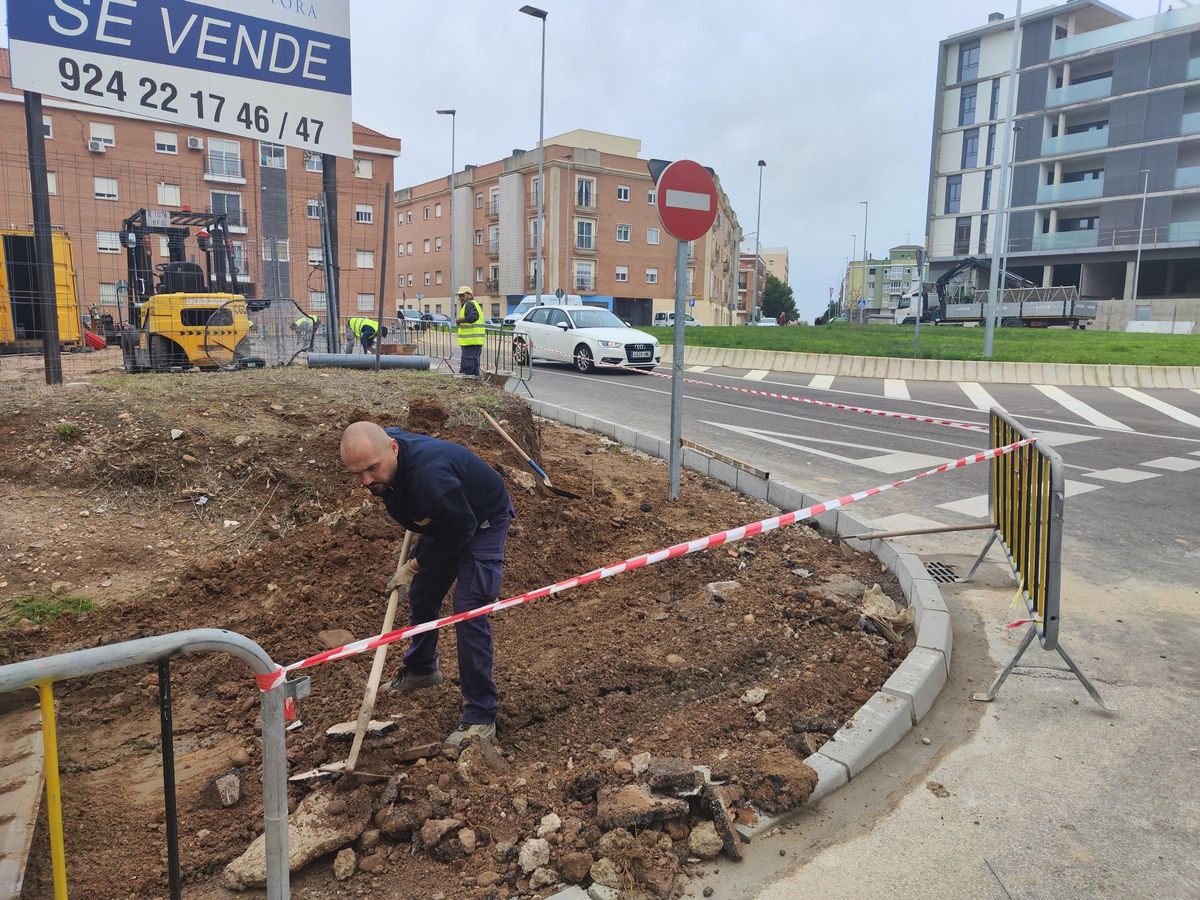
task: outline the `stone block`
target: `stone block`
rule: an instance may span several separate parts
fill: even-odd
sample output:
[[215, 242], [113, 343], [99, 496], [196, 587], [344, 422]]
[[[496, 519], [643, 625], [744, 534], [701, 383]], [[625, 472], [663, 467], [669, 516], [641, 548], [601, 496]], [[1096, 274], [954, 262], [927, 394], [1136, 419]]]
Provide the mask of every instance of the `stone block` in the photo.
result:
[[913, 724], [919, 722], [929, 711], [946, 682], [948, 676], [942, 654], [924, 647], [915, 647], [882, 686], [882, 691], [906, 700], [910, 704]]
[[768, 497], [768, 480], [740, 469], [736, 469], [736, 487], [740, 492], [756, 499], [766, 501]]
[[688, 469], [698, 472], [703, 475], [709, 475], [709, 466], [711, 458], [702, 453], [691, 448], [684, 447], [683, 450], [683, 466]]
[[808, 757], [805, 762], [818, 773], [818, 781], [808, 801], [809, 805], [815, 803], [849, 782], [849, 772], [845, 764], [832, 758], [816, 753]]
[[709, 471], [711, 477], [731, 487], [736, 487], [737, 481], [737, 468], [719, 460], [714, 459], [710, 462]]
[[767, 501], [785, 512], [791, 512], [803, 508], [807, 502], [805, 495], [798, 489], [786, 483], [769, 478], [767, 485]]
[[818, 753], [847, 766], [851, 780], [860, 774], [876, 759], [896, 744], [912, 727], [911, 709], [908, 702], [891, 695], [876, 692], [855, 714], [851, 721], [836, 733], [833, 739], [822, 746]]
[[635, 448], [637, 434], [634, 430], [622, 425], [615, 425], [615, 440], [624, 445], [631, 448]]
[[937, 610], [924, 610], [921, 615], [920, 625], [917, 631], [917, 637], [916, 646], [938, 651], [943, 654], [948, 674], [953, 648], [953, 635], [951, 618], [948, 613]]

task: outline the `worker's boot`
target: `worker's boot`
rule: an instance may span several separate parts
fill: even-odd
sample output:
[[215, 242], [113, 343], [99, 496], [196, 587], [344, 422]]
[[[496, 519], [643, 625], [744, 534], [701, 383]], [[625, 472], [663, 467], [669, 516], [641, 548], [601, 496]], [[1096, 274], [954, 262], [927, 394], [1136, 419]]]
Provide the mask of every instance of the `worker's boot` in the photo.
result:
[[460, 747], [469, 739], [486, 740], [495, 744], [496, 729], [495, 724], [469, 724], [464, 722], [459, 724], [443, 743], [444, 747]]
[[436, 669], [433, 673], [417, 675], [411, 672], [405, 667], [401, 667], [394, 679], [384, 686], [384, 690], [404, 694], [411, 693], [422, 689], [434, 687], [443, 683], [444, 677], [440, 671]]

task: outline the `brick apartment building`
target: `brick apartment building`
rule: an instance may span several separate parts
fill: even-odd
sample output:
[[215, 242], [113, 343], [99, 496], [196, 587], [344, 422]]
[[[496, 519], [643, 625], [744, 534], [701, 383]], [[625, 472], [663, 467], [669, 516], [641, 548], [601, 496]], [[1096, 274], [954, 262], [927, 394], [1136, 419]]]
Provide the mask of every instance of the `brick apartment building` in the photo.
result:
[[[635, 325], [650, 325], [655, 313], [673, 309], [675, 243], [660, 225], [653, 183], [638, 140], [579, 129], [545, 140], [545, 293], [561, 289], [582, 296], [586, 303], [605, 307]], [[455, 244], [454, 279], [471, 287], [489, 315], [501, 316], [535, 290], [537, 218], [537, 149], [456, 172], [453, 197]], [[396, 306], [450, 314], [453, 308], [450, 257], [451, 202], [448, 176], [395, 192]], [[689, 297], [696, 299], [689, 312], [706, 325], [735, 322], [736, 272], [741, 229], [718, 179], [719, 210], [714, 226], [704, 238], [691, 244], [689, 259]]]
[[757, 287], [755, 287], [756, 257], [753, 252], [748, 253], [742, 252], [739, 256], [737, 290], [737, 319], [733, 324], [744, 324], [750, 321], [755, 302], [761, 304], [766, 285], [766, 278], [770, 271], [763, 256], [758, 256], [757, 277]]
[[[43, 97], [52, 225], [70, 235], [82, 310], [97, 305], [124, 322], [122, 287], [128, 271], [119, 232], [124, 219], [141, 208], [226, 212], [231, 228], [241, 293], [258, 297], [290, 297], [317, 314], [327, 309], [321, 251], [320, 200], [322, 193], [321, 157], [301, 150], [196, 128], [163, 123], [79, 103]], [[353, 127], [354, 159], [339, 159], [337, 169], [341, 318], [376, 307], [383, 220], [389, 202], [385, 193], [401, 141], [355, 123]], [[8, 50], [0, 48], [0, 132], [10, 136], [0, 148], [0, 226], [25, 229], [32, 223], [22, 92], [12, 86]], [[165, 238], [155, 246], [155, 263], [167, 260]], [[187, 242], [188, 254], [198, 253], [194, 241]]]

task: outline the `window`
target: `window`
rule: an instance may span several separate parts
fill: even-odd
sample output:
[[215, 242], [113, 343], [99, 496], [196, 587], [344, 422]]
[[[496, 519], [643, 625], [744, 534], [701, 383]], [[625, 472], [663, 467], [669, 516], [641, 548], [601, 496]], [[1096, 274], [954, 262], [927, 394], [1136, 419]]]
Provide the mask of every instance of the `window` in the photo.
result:
[[119, 294], [115, 282], [113, 283], [100, 283], [99, 288], [99, 298], [101, 306], [111, 306], [119, 304]]
[[652, 189], [647, 192], [647, 203], [650, 205], [656, 205], [656, 190]]
[[242, 211], [241, 193], [224, 191], [210, 191], [210, 209], [215, 214], [225, 214], [229, 227], [245, 227], [245, 221]]
[[687, 290], [689, 294], [693, 291], [695, 271], [694, 268], [689, 267], [687, 271]]
[[414, 286], [414, 273], [408, 273], [407, 278], [407, 286]]
[[483, 246], [483, 229], [475, 229], [473, 233], [473, 240], [475, 246]]
[[576, 206], [583, 208], [593, 208], [595, 205], [595, 178], [590, 178], [577, 176], [576, 183]]
[[998, 114], [1000, 87], [1000, 81], [998, 78], [992, 80], [991, 87], [991, 93], [989, 109], [989, 119], [998, 119]]
[[319, 198], [308, 198], [306, 205], [306, 217], [312, 219], [320, 219], [321, 206]]
[[987, 254], [986, 246], [989, 220], [989, 216], [985, 214], [980, 218], [980, 228], [977, 253], [982, 254]]
[[489, 253], [498, 253], [500, 240], [499, 235], [499, 226], [489, 226], [488, 243], [488, 249]]
[[475, 209], [482, 209], [484, 204], [484, 196], [482, 192], [475, 193]]
[[646, 242], [650, 245], [656, 245], [660, 244], [660, 229], [655, 227], [648, 227], [646, 234]]
[[972, 41], [964, 42], [959, 45], [959, 52], [957, 76], [959, 82], [976, 79], [978, 75], [978, 65], [980, 50], [980, 41], [977, 39]]
[[963, 133], [963, 140], [961, 162], [961, 168], [965, 169], [977, 167], [978, 162], [979, 129], [971, 129]]
[[482, 283], [484, 270], [482, 266], [475, 267], [475, 275], [474, 279], [475, 283]]
[[356, 253], [356, 267], [360, 269], [373, 269], [375, 266], [375, 252], [372, 250], [358, 250]]
[[97, 252], [115, 254], [120, 252], [121, 248], [121, 242], [119, 233], [110, 231], [97, 231], [96, 236]]
[[430, 239], [424, 239], [423, 244], [423, 253], [428, 254], [431, 250], [431, 243]]
[[976, 113], [977, 85], [973, 84], [960, 89], [960, 103], [958, 121], [958, 126], [969, 125], [975, 122]]
[[617, 266], [615, 270], [615, 281], [620, 282], [628, 282], [629, 270], [627, 266]]
[[157, 201], [160, 206], [166, 206], [177, 207], [181, 206], [181, 190], [179, 185], [160, 182], [157, 186]]
[[367, 204], [356, 204], [355, 209], [355, 222], [361, 224], [369, 224], [373, 223], [373, 205]]
[[[539, 178], [535, 177], [531, 179], [530, 190], [530, 205], [537, 207], [541, 198], [540, 183]], [[493, 212], [494, 212], [498, 201], [498, 193], [493, 190], [492, 195]]]
[[413, 255], [414, 251], [414, 246], [412, 241], [406, 243], [406, 254], [409, 256]]
[[404, 243], [400, 242], [397, 246], [397, 257], [404, 257]]
[[986, 152], [985, 161], [986, 166], [994, 164], [996, 128], [995, 124], [988, 127]]
[[962, 180], [960, 175], [955, 175], [947, 177], [946, 184], [946, 190], [944, 211], [946, 214], [957, 213], [960, 208]]
[[95, 199], [108, 200], [118, 200], [118, 184], [116, 178], [102, 177], [94, 177], [94, 195]]
[[[985, 172], [983, 186], [982, 209], [986, 210], [990, 208], [990, 195], [992, 183], [992, 171]], [[983, 220], [986, 221], [986, 215]]]
[[52, 117], [48, 116], [43, 116], [42, 123], [43, 121], [43, 135], [46, 140], [53, 140], [53, 128]]
[[435, 270], [435, 285], [443, 285], [443, 274], [442, 270]]
[[288, 239], [264, 239], [261, 243], [262, 258], [264, 261], [287, 262], [290, 260], [290, 247]]
[[430, 217], [430, 206], [424, 206], [422, 213], [423, 220], [429, 221]]
[[304, 155], [305, 171], [317, 173], [323, 172], [323, 159], [321, 153], [305, 150]]
[[627, 224], [618, 224], [616, 227], [616, 240], [619, 242], [629, 242], [631, 238], [631, 225]]
[[239, 178], [243, 176], [240, 154], [240, 145], [238, 141], [215, 138], [208, 138], [208, 157], [206, 161], [206, 173], [214, 176]]
[[277, 144], [264, 142], [260, 142], [259, 147], [259, 163], [261, 167], [280, 169], [286, 169], [286, 151], [284, 146]]
[[100, 142], [109, 147], [115, 146], [115, 128], [112, 124], [91, 122], [89, 132], [91, 140]]
[[595, 263], [591, 260], [576, 260], [574, 263], [574, 284], [576, 291], [591, 291], [595, 289], [594, 275]]
[[356, 310], [362, 312], [368, 312], [375, 310], [375, 294], [371, 293], [358, 293], [356, 296]]
[[443, 241], [440, 236], [435, 238], [434, 247], [435, 252], [441, 252], [443, 245]]
[[497, 302], [491, 303], [491, 314], [492, 318], [499, 318], [501, 315], [501, 304]]
[[58, 191], [57, 180], [57, 174], [54, 172], [47, 172], [48, 195], [57, 195]]
[[366, 159], [354, 158], [354, 173], [356, 178], [370, 179], [374, 177], [374, 161]]
[[431, 286], [431, 274], [428, 272], [424, 272], [424, 286]]
[[313, 313], [326, 312], [327, 302], [326, 292], [322, 291], [309, 291], [309, 311]]
[[178, 154], [178, 140], [177, 133], [173, 132], [155, 130], [154, 135], [155, 153]]
[[413, 220], [413, 212], [411, 209], [406, 212], [406, 224], [412, 224]]
[[629, 202], [630, 198], [630, 187], [627, 185], [617, 185], [617, 201]]
[[954, 239], [954, 247], [953, 251], [954, 255], [964, 255], [970, 253], [971, 218], [969, 217], [960, 217], [956, 219]]
[[645, 270], [645, 280], [647, 284], [658, 284], [658, 271], [657, 267], [650, 267]]
[[585, 250], [594, 250], [596, 246], [595, 241], [595, 221], [590, 219], [575, 219], [575, 245], [576, 249]]
[[434, 217], [439, 219], [442, 215], [442, 205], [440, 202], [435, 204], [434, 209]]
[[[237, 275], [243, 276], [247, 276], [248, 270], [246, 251], [246, 247], [244, 242], [231, 242], [231, 250], [233, 257], [233, 262]], [[250, 280], [246, 277], [243, 277], [239, 280], [246, 281]]]
[[169, 238], [163, 236], [159, 238], [159, 255], [164, 258], [169, 258], [170, 254], [170, 247]]

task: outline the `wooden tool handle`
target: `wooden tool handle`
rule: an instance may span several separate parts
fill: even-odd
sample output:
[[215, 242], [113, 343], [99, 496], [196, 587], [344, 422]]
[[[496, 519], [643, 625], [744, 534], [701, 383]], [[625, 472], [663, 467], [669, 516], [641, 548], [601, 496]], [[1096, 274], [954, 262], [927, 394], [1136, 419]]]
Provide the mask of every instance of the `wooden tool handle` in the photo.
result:
[[531, 462], [531, 458], [500, 425], [490, 414], [481, 409], [480, 411], [483, 416], [489, 423], [521, 456], [527, 462]]

